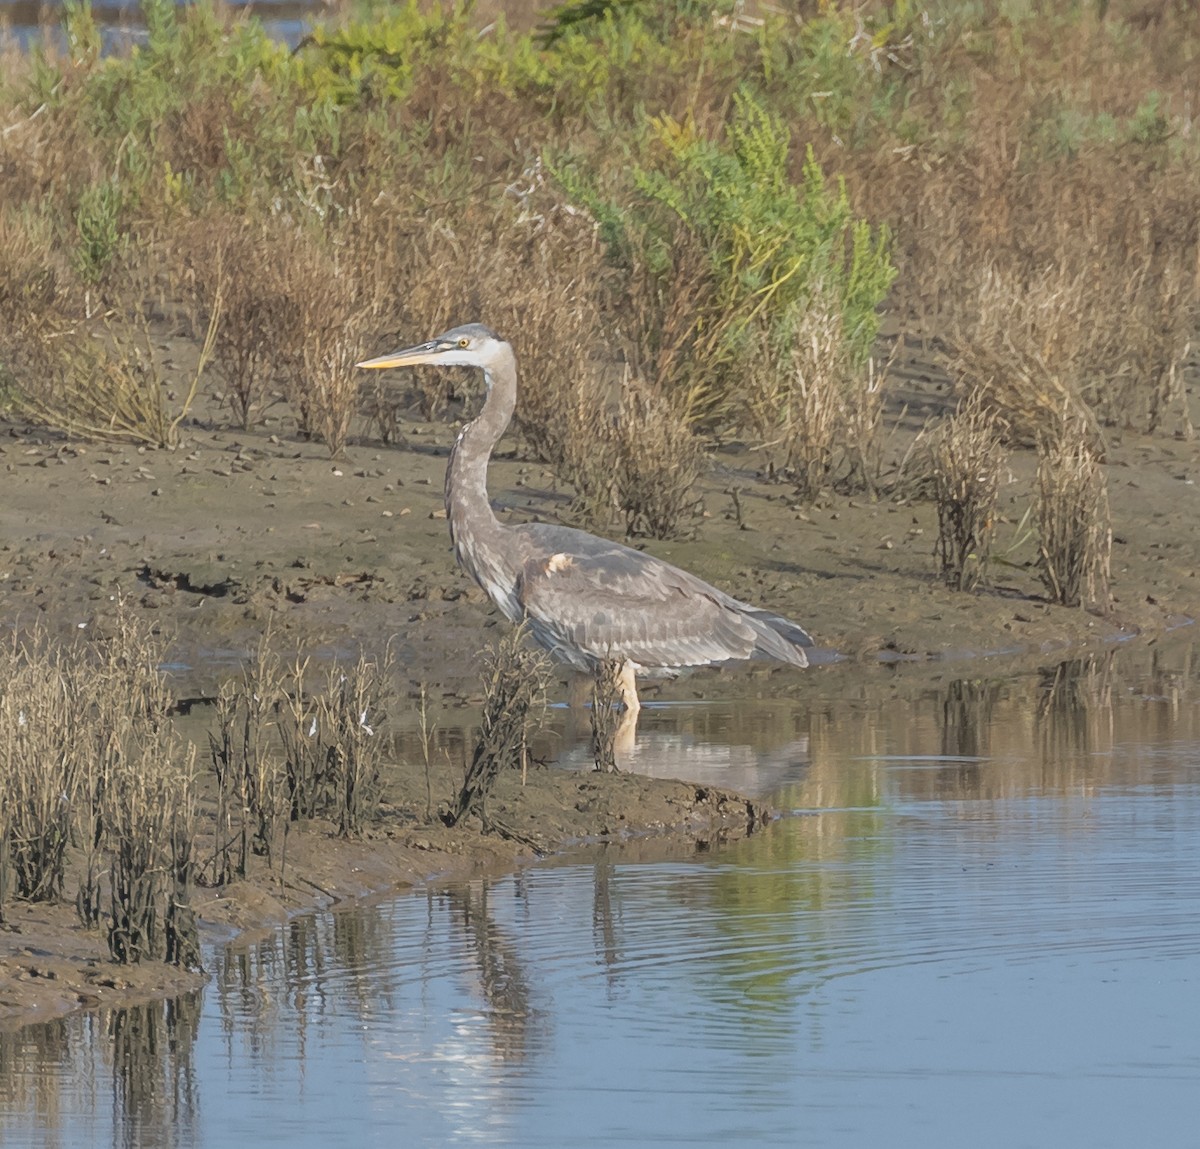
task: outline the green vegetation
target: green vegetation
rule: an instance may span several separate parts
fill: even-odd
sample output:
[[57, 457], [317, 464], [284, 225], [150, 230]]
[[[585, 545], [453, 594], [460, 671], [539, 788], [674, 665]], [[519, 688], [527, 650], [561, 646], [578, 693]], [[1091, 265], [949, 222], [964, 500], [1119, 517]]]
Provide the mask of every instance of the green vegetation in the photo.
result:
[[[577, 488], [579, 515], [596, 521], [619, 512], [629, 532], [668, 535], [686, 527], [687, 490], [706, 447], [736, 438], [765, 451], [765, 465], [809, 500], [831, 486], [878, 491], [887, 374], [876, 361], [883, 312], [906, 336], [941, 339], [960, 398], [979, 393], [1015, 442], [1032, 443], [1048, 420], [1077, 428], [1100, 458], [1109, 427], [1191, 435], [1181, 374], [1199, 311], [1200, 163], [1188, 92], [1199, 16], [1185, 5], [959, 6], [936, 0], [821, 4], [794, 13], [721, 1], [577, 0], [532, 16], [529, 29], [483, 20], [470, 2], [353, 3], [290, 51], [217, 3], [144, 5], [147, 38], [126, 54], [105, 59], [87, 0], [67, 6], [65, 48], [4, 53], [0, 117], [0, 397], [29, 417], [73, 432], [170, 443], [176, 421], [151, 395], [163, 388], [141, 333], [188, 315], [198, 349], [208, 332], [213, 362], [203, 381], [247, 430], [272, 403], [286, 401], [299, 435], [320, 439], [335, 456], [371, 425], [352, 363], [362, 353], [473, 317], [489, 321], [516, 344], [523, 363], [521, 426], [528, 447]], [[446, 392], [418, 377], [412, 390], [426, 412], [441, 409]], [[394, 423], [377, 401], [369, 411], [385, 437]], [[655, 460], [635, 448], [646, 440], [671, 446]]]

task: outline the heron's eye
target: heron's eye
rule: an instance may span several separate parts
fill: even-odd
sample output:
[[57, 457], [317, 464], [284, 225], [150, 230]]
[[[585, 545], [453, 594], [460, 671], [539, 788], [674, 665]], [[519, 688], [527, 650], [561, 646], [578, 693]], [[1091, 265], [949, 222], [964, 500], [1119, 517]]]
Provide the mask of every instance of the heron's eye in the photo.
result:
[[458, 341], [458, 346], [463, 349], [466, 349], [469, 345], [470, 340], [466, 337], [461, 337]]

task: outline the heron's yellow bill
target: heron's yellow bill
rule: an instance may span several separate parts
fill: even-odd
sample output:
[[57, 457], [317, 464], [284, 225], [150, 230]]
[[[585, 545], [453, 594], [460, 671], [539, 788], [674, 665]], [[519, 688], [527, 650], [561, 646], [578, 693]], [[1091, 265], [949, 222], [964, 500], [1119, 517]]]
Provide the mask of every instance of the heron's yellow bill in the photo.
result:
[[425, 345], [408, 348], [357, 363], [357, 368], [380, 369], [400, 367], [425, 363], [429, 361], [431, 349]]

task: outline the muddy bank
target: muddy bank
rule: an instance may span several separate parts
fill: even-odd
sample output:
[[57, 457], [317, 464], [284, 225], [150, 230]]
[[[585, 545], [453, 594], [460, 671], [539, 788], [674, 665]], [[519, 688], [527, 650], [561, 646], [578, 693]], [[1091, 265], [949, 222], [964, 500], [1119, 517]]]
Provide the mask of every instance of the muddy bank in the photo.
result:
[[[317, 447], [264, 431], [248, 434], [192, 427], [176, 451], [74, 443], [12, 425], [0, 430], [5, 497], [0, 508], [0, 623], [41, 621], [62, 631], [101, 626], [116, 595], [157, 619], [174, 640], [182, 691], [204, 694], [257, 642], [268, 622], [283, 644], [301, 637], [329, 653], [393, 641], [409, 687], [423, 682], [443, 694], [470, 695], [477, 691], [478, 651], [501, 621], [484, 596], [453, 564], [442, 509], [442, 481], [453, 427], [411, 424], [403, 446], [351, 446], [345, 459], [331, 462]], [[1002, 497], [997, 563], [990, 588], [973, 595], [948, 590], [934, 576], [935, 511], [933, 505], [830, 495], [814, 506], [797, 506], [786, 486], [762, 480], [751, 452], [721, 451], [701, 487], [692, 538], [644, 546], [742, 597], [790, 614], [812, 631], [823, 647], [869, 663], [880, 657], [942, 658], [953, 655], [1065, 649], [1168, 628], [1200, 611], [1195, 444], [1127, 435], [1109, 451], [1107, 468], [1114, 523], [1113, 610], [1104, 616], [1047, 604], [1035, 571], [1036, 543], [1025, 524], [1034, 460], [1014, 455]], [[512, 520], [569, 520], [569, 496], [545, 469], [511, 454], [492, 465], [491, 491], [501, 514]], [[706, 675], [693, 675], [688, 690], [702, 689]], [[909, 424], [921, 418], [920, 406], [908, 407]]]
[[[248, 878], [218, 889], [197, 889], [194, 904], [204, 935], [213, 942], [270, 928], [294, 914], [383, 893], [398, 893], [434, 879], [460, 878], [511, 867], [575, 843], [622, 840], [653, 835], [693, 843], [696, 848], [742, 836], [765, 825], [773, 815], [768, 806], [721, 789], [631, 775], [576, 774], [546, 770], [533, 770], [523, 787], [516, 777], [502, 779], [488, 810], [509, 836], [450, 829], [426, 818], [423, 773], [402, 766], [389, 770], [386, 805], [377, 824], [363, 840], [340, 840], [327, 823], [311, 823], [290, 832], [281, 866], [270, 868], [259, 858]], [[6, 907], [6, 920], [0, 928], [0, 1028], [13, 1028], [84, 1008], [123, 1005], [174, 995], [203, 985], [206, 976], [156, 962], [127, 967], [110, 962], [102, 930], [88, 931], [79, 924], [73, 906], [15, 902]], [[443, 766], [430, 777], [434, 794], [449, 796], [455, 787], [457, 773]]]
[[[381, 649], [389, 640], [396, 651], [401, 701], [424, 684], [437, 707], [470, 711], [478, 699], [479, 650], [506, 624], [452, 561], [440, 497], [453, 427], [412, 422], [398, 446], [356, 445], [334, 462], [274, 421], [255, 433], [230, 433], [217, 413], [188, 425], [178, 450], [74, 442], [20, 425], [0, 426], [0, 461], [6, 494], [0, 505], [0, 623], [8, 627], [40, 623], [58, 634], [103, 630], [118, 596], [172, 636], [174, 688], [183, 697], [206, 698], [269, 629], [282, 649], [302, 640], [319, 655]], [[948, 658], [984, 658], [1000, 674], [1024, 661], [1166, 632], [1200, 613], [1195, 444], [1125, 435], [1112, 442], [1106, 463], [1114, 520], [1113, 610], [1104, 616], [1047, 604], [1033, 566], [1037, 544], [1022, 527], [1035, 463], [1030, 455], [1014, 455], [1002, 498], [1001, 554], [989, 588], [975, 595], [949, 591], [934, 576], [935, 509], [900, 498], [827, 496], [815, 505], [797, 505], [786, 486], [764, 480], [760, 457], [731, 447], [716, 453], [687, 539], [645, 546], [738, 595], [793, 616], [845, 660], [802, 673], [764, 666], [702, 671], [647, 689], [650, 697], [800, 697], [881, 676], [889, 662], [941, 663]], [[765, 816], [757, 804], [702, 787], [633, 777], [535, 773], [526, 791], [501, 798], [515, 839], [455, 833], [428, 824], [419, 767], [396, 768], [382, 822], [366, 842], [340, 843], [319, 826], [291, 836], [284, 878], [264, 871], [231, 890], [199, 891], [198, 912], [211, 929], [228, 932], [266, 926], [296, 911], [454, 874], [513, 864], [533, 851], [610, 835], [666, 831], [691, 839], [742, 832]], [[120, 968], [109, 964], [102, 936], [78, 929], [72, 908], [11, 904], [0, 937], [0, 1024], [10, 1025], [80, 1007], [172, 993], [199, 980], [162, 967]], [[500, 513], [510, 519], [569, 520], [570, 497], [545, 469], [510, 450], [492, 465], [491, 489]], [[936, 384], [913, 377], [897, 400], [894, 449], [900, 454], [925, 416], [946, 401]], [[458, 780], [447, 775], [436, 785], [436, 799], [447, 799]], [[569, 692], [565, 679], [552, 688], [560, 701]]]

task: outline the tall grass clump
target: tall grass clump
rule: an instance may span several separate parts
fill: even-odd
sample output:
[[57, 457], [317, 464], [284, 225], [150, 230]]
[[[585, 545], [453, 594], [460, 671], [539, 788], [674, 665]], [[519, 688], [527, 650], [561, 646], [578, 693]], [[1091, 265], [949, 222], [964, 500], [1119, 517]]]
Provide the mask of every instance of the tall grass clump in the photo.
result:
[[222, 683], [215, 702], [215, 729], [208, 732], [210, 759], [217, 787], [216, 827], [210, 878], [214, 885], [222, 885], [248, 874], [251, 855], [264, 857], [270, 866], [285, 847], [289, 808], [284, 765], [277, 741], [277, 712], [286, 700], [284, 673], [265, 636], [239, 679]]
[[[199, 965], [198, 931], [190, 903], [196, 866], [195, 747], [179, 738], [167, 717], [174, 700], [160, 668], [166, 654], [166, 642], [146, 623], [119, 604], [103, 635], [91, 643], [82, 697], [87, 704], [92, 742], [83, 815], [90, 840], [98, 844], [108, 872], [107, 937], [113, 959], [128, 964], [155, 958], [190, 967]], [[87, 892], [82, 888], [76, 904], [87, 905]]]
[[1109, 586], [1112, 540], [1111, 520], [1105, 475], [1085, 432], [1065, 420], [1056, 433], [1045, 436], [1038, 448], [1036, 515], [1039, 537], [1039, 573], [1051, 601], [1066, 606], [1088, 606], [1106, 612], [1109, 607]]
[[15, 895], [23, 900], [54, 901], [63, 894], [77, 799], [85, 766], [83, 732], [75, 682], [61, 655], [49, 647], [44, 635], [34, 634], [27, 642], [7, 652], [3, 658], [4, 680], [0, 687], [0, 798], [6, 825], [6, 859]]
[[257, 223], [231, 211], [205, 215], [181, 234], [180, 257], [187, 269], [185, 282], [202, 328], [213, 324], [212, 371], [220, 385], [220, 399], [227, 404], [237, 425], [248, 431], [276, 398], [294, 364], [302, 342], [302, 308], [287, 288], [286, 269], [294, 249], [293, 229], [277, 221]]
[[174, 734], [167, 717], [172, 699], [159, 669], [164, 651], [162, 642], [118, 604], [104, 639], [55, 649], [38, 631], [1, 657], [5, 672], [0, 695], [0, 798], [7, 822], [6, 859], [16, 896], [31, 900], [57, 900], [63, 896], [69, 857], [78, 848], [83, 862], [76, 907], [85, 926], [105, 925], [111, 955], [122, 964], [157, 958], [188, 966], [198, 965], [197, 931], [190, 903], [195, 861], [194, 751]]
[[525, 635], [520, 627], [485, 652], [483, 677], [484, 697], [479, 735], [459, 793], [445, 820], [453, 827], [472, 814], [478, 816], [486, 833], [496, 828], [504, 833], [486, 809], [488, 798], [501, 772], [519, 769], [523, 776], [528, 766], [530, 738], [543, 721], [549, 664], [544, 654], [524, 646]]
[[185, 966], [199, 965], [197, 925], [190, 904], [195, 862], [193, 851], [195, 837], [194, 746], [186, 747], [164, 729], [154, 739], [134, 740], [112, 769], [102, 795], [100, 815], [108, 859], [110, 896], [107, 935], [110, 952], [117, 962], [132, 964], [154, 958]]
[[939, 530], [935, 553], [943, 580], [956, 590], [973, 590], [986, 575], [995, 528], [995, 518], [1001, 478], [1008, 454], [1002, 443], [1003, 425], [994, 410], [984, 405], [978, 395], [960, 404], [956, 412], [933, 432], [929, 445], [931, 478], [938, 515]]
[[336, 661], [327, 666], [315, 691], [311, 690], [311, 660], [298, 654], [275, 705], [291, 820], [327, 817], [335, 822], [342, 837], [359, 835], [377, 808], [382, 792], [381, 767], [386, 746], [387, 712], [392, 690], [393, 655], [390, 649], [380, 659], [361, 654], [352, 666]]

